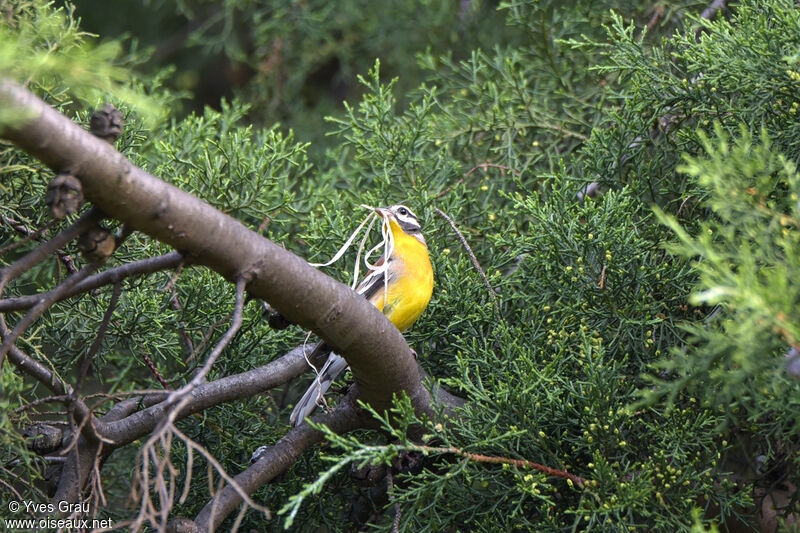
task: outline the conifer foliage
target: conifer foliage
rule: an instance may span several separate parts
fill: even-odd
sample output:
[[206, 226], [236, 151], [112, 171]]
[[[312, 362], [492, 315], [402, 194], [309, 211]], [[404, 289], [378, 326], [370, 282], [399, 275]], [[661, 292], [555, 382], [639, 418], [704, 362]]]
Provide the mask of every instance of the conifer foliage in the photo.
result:
[[[88, 502], [95, 515], [139, 530], [190, 519], [202, 529], [467, 531], [788, 531], [797, 527], [800, 435], [800, 271], [800, 11], [792, 0], [670, 1], [641, 5], [618, 1], [380, 2], [294, 2], [229, 0], [164, 2], [130, 13], [132, 28], [104, 27], [97, 10], [26, 0], [0, 3], [0, 363], [0, 499], [45, 503], [64, 498]], [[328, 261], [368, 213], [359, 206], [405, 203], [419, 213], [435, 273], [434, 298], [405, 338], [425, 372], [424, 390], [396, 394], [386, 410], [361, 402], [350, 374], [325, 397], [331, 406], [309, 426], [289, 428], [289, 412], [309, 381], [300, 348], [314, 342], [299, 325], [275, 330], [259, 302], [243, 293], [251, 272], [231, 272], [200, 253], [191, 256], [90, 205], [103, 191], [80, 189], [80, 172], [46, 166], [48, 147], [20, 148], [30, 114], [12, 104], [10, 83], [34, 94], [86, 129], [118, 118], [91, 114], [109, 101], [125, 121], [113, 146], [134, 164], [311, 263]], [[119, 445], [97, 437], [119, 420], [144, 429]], [[322, 271], [349, 286], [356, 251]], [[242, 502], [215, 516], [210, 503], [234, 494]], [[204, 83], [212, 71], [226, 84], [222, 99]], [[34, 262], [29, 257], [63, 232], [73, 232]], [[151, 198], [167, 211], [174, 195]], [[112, 270], [118, 277], [87, 285]]]

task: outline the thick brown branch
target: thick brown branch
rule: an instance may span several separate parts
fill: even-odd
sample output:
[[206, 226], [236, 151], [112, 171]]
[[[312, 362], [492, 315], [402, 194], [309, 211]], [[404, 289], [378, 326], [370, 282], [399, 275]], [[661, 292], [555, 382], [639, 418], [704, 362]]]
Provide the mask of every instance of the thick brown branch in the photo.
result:
[[[274, 445], [267, 449], [253, 465], [234, 478], [239, 487], [250, 494], [290, 467], [309, 448], [323, 438], [323, 434], [305, 424], [293, 428]], [[201, 510], [194, 521], [201, 531], [217, 530], [226, 517], [243, 501], [241, 497], [231, 486], [227, 486]], [[317, 423], [326, 425], [333, 431], [340, 434], [365, 426], [368, 422], [364, 419], [361, 411], [354, 406], [354, 396], [348, 393], [333, 411], [315, 416], [311, 419]]]
[[253, 272], [254, 278], [247, 286], [248, 293], [267, 301], [289, 320], [315, 332], [349, 362], [363, 400], [380, 410], [390, 407], [393, 394], [406, 390], [417, 408], [424, 408], [429, 396], [421, 385], [414, 360], [403, 337], [381, 312], [349, 288], [309, 266], [306, 262], [195, 197], [178, 189], [135, 166], [106, 142], [93, 136], [14, 82], [0, 80], [0, 103], [11, 110], [24, 111], [31, 119], [24, 124], [8, 128], [1, 134], [58, 171], [68, 169], [81, 179], [85, 197], [111, 216], [174, 247], [199, 263], [208, 266], [232, 281], [244, 272]]
[[[301, 345], [271, 363], [240, 374], [225, 377], [215, 381], [201, 384], [191, 392], [191, 401], [180, 410], [176, 419], [182, 418], [214, 406], [259, 394], [292, 380], [307, 369]], [[161, 401], [143, 410], [131, 413], [133, 409], [126, 410], [121, 416], [116, 406], [103, 418], [93, 420], [94, 428], [102, 439], [112, 441], [103, 446], [104, 453], [109, 454], [114, 450], [152, 432], [173, 406], [164, 401], [168, 398], [170, 391], [148, 395], [148, 402]], [[94, 459], [100, 448], [82, 438], [73, 449], [63, 470], [70, 478], [61, 482], [58, 489], [61, 498], [72, 502], [77, 487], [84, 484]], [[43, 376], [51, 376], [50, 372], [30, 359]], [[136, 399], [118, 403], [126, 407], [139, 405]], [[13, 362], [18, 349], [13, 347], [10, 358]]]

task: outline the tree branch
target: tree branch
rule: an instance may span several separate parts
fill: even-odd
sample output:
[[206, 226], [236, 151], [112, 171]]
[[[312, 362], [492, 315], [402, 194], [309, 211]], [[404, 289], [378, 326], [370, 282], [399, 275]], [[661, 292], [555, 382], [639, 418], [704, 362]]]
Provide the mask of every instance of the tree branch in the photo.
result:
[[[700, 15], [700, 19], [713, 20], [718, 13], [727, 9], [728, 0], [713, 0], [702, 12]], [[695, 33], [695, 37], [698, 42], [700, 41], [700, 37], [705, 29], [704, 27], [699, 27]]]
[[[76, 238], [90, 228], [95, 226], [103, 217], [102, 212], [96, 209], [91, 209], [70, 226], [48, 241], [39, 246], [12, 264], [0, 270], [0, 297], [7, 283], [43, 260], [49, 255]], [[0, 102], [2, 102], [2, 82], [0, 82]]]
[[[39, 362], [26, 354], [13, 344], [10, 348], [8, 355], [9, 360], [21, 371], [29, 375], [44, 385], [54, 393], [57, 397], [62, 398], [64, 402], [73, 401], [78, 418], [82, 420], [91, 415], [91, 411], [80, 398], [72, 400], [72, 388], [61, 380], [51, 371]], [[4, 337], [8, 332], [8, 328], [0, 323], [0, 332]]]
[[[303, 354], [303, 349], [301, 345], [280, 358], [265, 365], [243, 373], [225, 377], [214, 381], [201, 384], [191, 392], [191, 401], [179, 411], [178, 419], [222, 403], [229, 402], [259, 394], [285, 383], [303, 373], [307, 368]], [[96, 421], [97, 430], [103, 438], [113, 441], [115, 447], [127, 444], [151, 432], [163, 418], [171, 406], [164, 401], [172, 391], [149, 395], [148, 399], [160, 402], [120, 420], [109, 423], [100, 420]]]
[[[166, 254], [121, 265], [93, 275], [78, 283], [63, 295], [62, 300], [76, 295], [81, 294], [102, 286], [118, 282], [127, 277], [155, 272], [177, 267], [183, 262], [183, 256], [177, 252], [171, 252]], [[0, 300], [0, 313], [21, 310], [29, 308], [36, 304], [41, 295], [30, 295]]]
[[24, 225], [4, 215], [0, 215], [0, 220], [10, 225], [15, 230], [23, 235], [23, 238], [15, 242], [13, 242], [0, 248], [0, 255], [13, 251], [33, 239], [41, 240], [44, 233], [58, 220], [52, 219], [43, 226], [35, 230], [31, 230]]
[[60, 285], [43, 295], [39, 295], [37, 303], [29, 310], [27, 314], [16, 323], [11, 331], [3, 334], [2, 343], [0, 346], [0, 371], [2, 370], [5, 357], [11, 346], [15, 344], [18, 337], [43, 313], [54, 303], [79, 282], [84, 279], [101, 264], [97, 262], [93, 262], [71, 276]]
[[[86, 439], [82, 436], [75, 436], [78, 440], [76, 444], [70, 447], [66, 460], [62, 469], [56, 492], [51, 502], [57, 505], [60, 501], [74, 502], [78, 500], [91, 472], [96, 460], [100, 454], [101, 464], [114, 449], [104, 446], [103, 441], [96, 439]], [[129, 399], [118, 403], [102, 418], [95, 421], [97, 423], [109, 423], [126, 416], [137, 407], [137, 399]]]
[[[179, 410], [176, 420], [219, 404], [253, 396], [289, 381], [304, 372], [307, 367], [300, 346], [268, 364], [243, 373], [202, 384], [191, 392], [192, 400]], [[171, 390], [150, 394], [145, 401], [159, 402], [141, 411], [133, 412], [139, 402], [136, 398], [118, 403], [104, 418], [92, 420], [94, 429], [104, 443], [103, 449], [104, 458], [114, 450], [152, 432], [172, 407], [166, 402]], [[95, 457], [101, 449], [82, 437], [71, 451], [62, 474], [71, 478], [59, 482], [59, 497], [67, 501], [74, 501], [76, 487], [84, 486]], [[28, 358], [29, 363], [39, 370], [42, 379], [52, 375], [50, 371]], [[20, 353], [16, 347], [12, 347], [10, 358], [13, 363]], [[54, 392], [65, 390], [67, 397], [72, 390], [64, 384], [64, 388], [50, 387]], [[82, 401], [75, 406], [84, 406], [85, 412], [89, 412]]]
[[102, 345], [108, 326], [115, 310], [121, 293], [121, 283], [115, 283], [109, 303], [93, 342], [89, 349], [82, 358], [81, 366], [78, 375], [78, 380], [73, 391], [73, 397], [78, 397], [85, 381], [92, 361]]

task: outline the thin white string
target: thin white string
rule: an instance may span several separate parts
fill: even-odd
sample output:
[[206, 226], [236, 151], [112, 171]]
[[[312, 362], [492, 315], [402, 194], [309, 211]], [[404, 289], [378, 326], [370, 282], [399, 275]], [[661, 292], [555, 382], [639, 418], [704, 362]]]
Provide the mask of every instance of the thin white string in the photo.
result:
[[321, 397], [323, 403], [326, 408], [328, 407], [326, 400], [324, 399], [324, 395], [322, 389], [321, 380], [322, 374], [317, 369], [310, 361], [306, 350], [306, 346], [309, 339], [313, 332], [309, 331], [306, 336], [303, 343], [302, 349], [304, 358], [308, 366], [314, 371], [316, 375], [313, 383], [317, 385], [318, 399], [314, 402], [317, 403]]
[[366, 223], [370, 220], [372, 213], [364, 219], [364, 220], [356, 229], [350, 236], [344, 244], [335, 255], [331, 260], [325, 263], [308, 263], [314, 267], [325, 267], [329, 266], [338, 261], [350, 246]]
[[[383, 274], [384, 278], [384, 307], [388, 300], [388, 285], [389, 263], [388, 258], [390, 258], [393, 251], [394, 243], [394, 236], [390, 229], [388, 220], [384, 219], [381, 226], [382, 240], [367, 252], [364, 258], [365, 265], [372, 273]], [[369, 262], [369, 257], [382, 247], [384, 263], [381, 265]]]
[[385, 248], [385, 243], [382, 239], [379, 243], [368, 251], [364, 258], [364, 263], [367, 268], [372, 271], [378, 270], [383, 267], [376, 264], [369, 263], [368, 259], [374, 252], [381, 248]]
[[302, 352], [305, 360], [308, 366], [312, 368], [315, 372], [317, 381], [319, 380], [320, 375], [315, 366], [311, 362], [308, 357], [306, 349], [307, 343], [310, 338], [313, 332], [309, 330], [303, 342], [302, 348]]
[[[387, 218], [382, 217], [381, 227], [382, 241], [368, 251], [364, 257], [364, 262], [367, 269], [374, 273], [382, 273], [384, 278], [384, 307], [388, 304], [389, 262], [394, 246], [394, 237]], [[376, 218], [372, 216], [377, 214], [374, 208], [364, 204], [360, 206], [372, 211], [348, 238], [332, 259], [325, 263], [308, 263], [313, 267], [324, 267], [329, 266], [338, 261], [352, 244], [358, 234], [366, 224], [370, 222], [358, 248], [351, 288], [356, 289], [360, 267], [360, 255], [365, 245]], [[369, 257], [381, 247], [385, 250], [383, 254], [384, 262], [381, 266], [369, 263]]]
[[[357, 256], [356, 256], [353, 280], [351, 287], [354, 291], [358, 283], [358, 278], [360, 266], [360, 255], [364, 248], [367, 240], [374, 224], [377, 214], [373, 211], [367, 218], [372, 220], [367, 228], [357, 251]], [[365, 258], [366, 261], [366, 255]]]
[[389, 262], [393, 249], [394, 244], [393, 239], [393, 235], [390, 229], [388, 218], [384, 218], [383, 220], [382, 229], [383, 242], [385, 245], [384, 250], [384, 264], [382, 265], [384, 277], [384, 302], [383, 306], [385, 307], [388, 301], [388, 284]]

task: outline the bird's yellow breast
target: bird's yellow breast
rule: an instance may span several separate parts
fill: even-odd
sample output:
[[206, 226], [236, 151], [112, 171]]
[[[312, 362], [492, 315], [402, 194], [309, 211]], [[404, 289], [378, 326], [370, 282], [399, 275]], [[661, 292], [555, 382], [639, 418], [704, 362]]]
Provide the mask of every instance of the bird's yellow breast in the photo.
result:
[[402, 332], [409, 328], [421, 315], [429, 303], [433, 289], [433, 272], [426, 246], [415, 238], [403, 232], [394, 220], [390, 220], [390, 229], [393, 235], [394, 245], [390, 269], [395, 273], [394, 280], [389, 284], [388, 291], [378, 290], [370, 300], [374, 305], [384, 312], [391, 322]]

